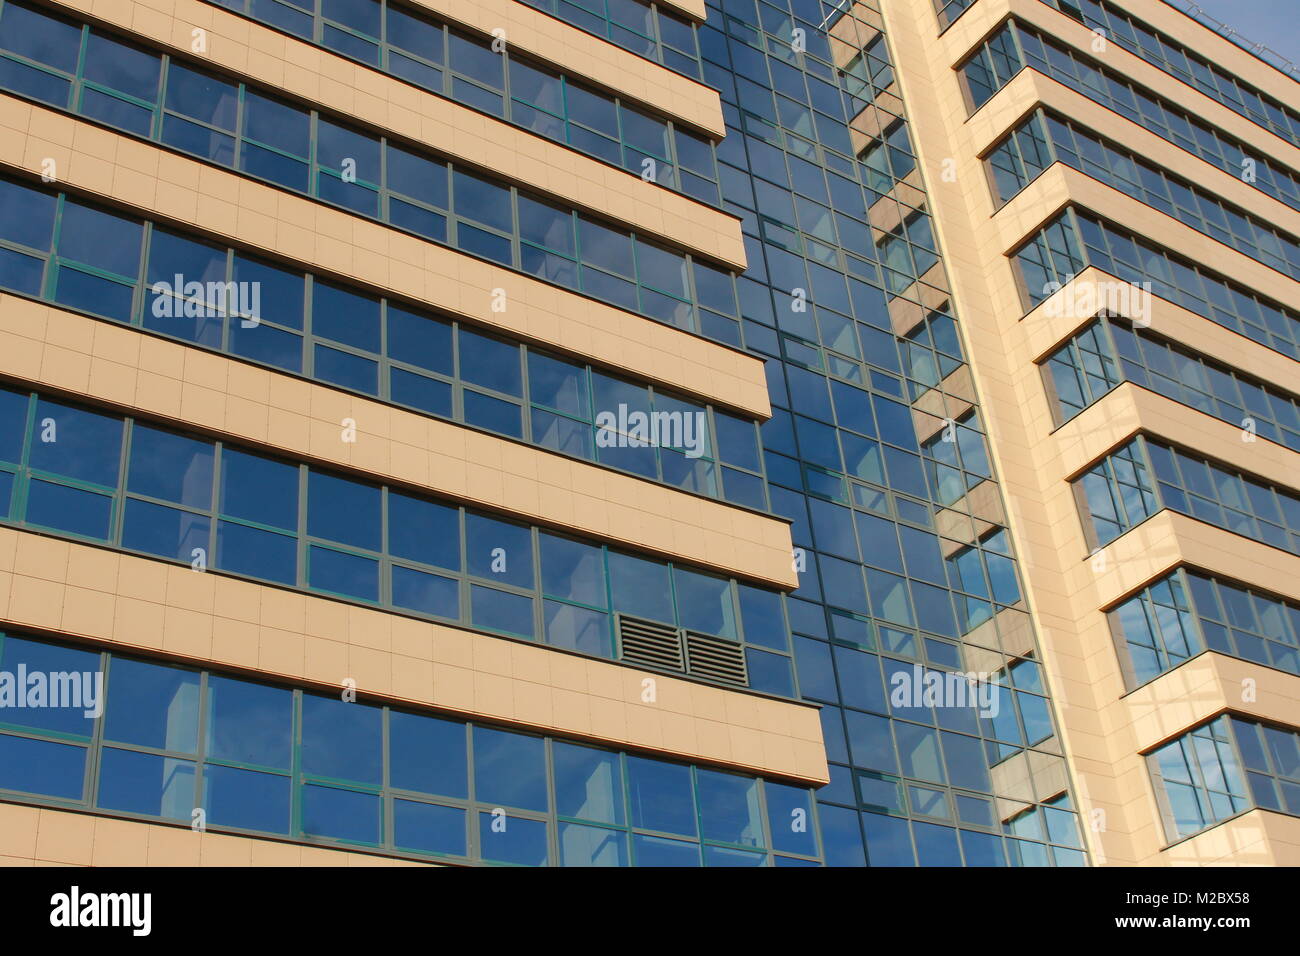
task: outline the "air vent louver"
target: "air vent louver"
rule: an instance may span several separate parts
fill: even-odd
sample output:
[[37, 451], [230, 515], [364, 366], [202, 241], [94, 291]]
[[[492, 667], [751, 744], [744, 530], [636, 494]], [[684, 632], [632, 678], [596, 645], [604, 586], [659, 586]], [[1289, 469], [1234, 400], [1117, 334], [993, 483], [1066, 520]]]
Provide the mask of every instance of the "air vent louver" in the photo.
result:
[[680, 631], [670, 625], [619, 615], [618, 625], [621, 648], [621, 658], [630, 663], [642, 664], [680, 671], [684, 671], [684, 657]]
[[685, 633], [687, 669], [691, 675], [708, 679], [747, 686], [747, 676], [742, 646], [735, 642], [690, 632]]

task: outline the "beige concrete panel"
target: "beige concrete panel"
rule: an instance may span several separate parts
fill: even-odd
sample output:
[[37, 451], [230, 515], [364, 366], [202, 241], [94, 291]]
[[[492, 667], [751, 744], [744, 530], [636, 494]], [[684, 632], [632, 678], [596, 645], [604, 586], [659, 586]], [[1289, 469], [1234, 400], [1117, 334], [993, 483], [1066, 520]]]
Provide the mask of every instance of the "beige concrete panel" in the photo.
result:
[[[297, 458], [343, 468], [438, 493], [548, 525], [786, 588], [797, 586], [788, 524], [783, 520], [436, 419], [135, 330], [0, 293], [0, 351], [12, 358], [1, 371], [8, 376], [152, 418], [179, 420], [200, 429]], [[356, 434], [344, 437], [349, 421]]]
[[[453, 0], [412, 0], [418, 6], [426, 7], [444, 18], [487, 35], [497, 28], [506, 28], [508, 41], [560, 68], [660, 108], [720, 138], [724, 133], [719, 96], [713, 89], [542, 12], [512, 0], [477, 0], [472, 5]], [[700, 0], [683, 0], [693, 5]]]
[[1124, 382], [1064, 425], [1053, 436], [1066, 479], [1077, 476], [1106, 454], [1118, 448], [1140, 431], [1203, 454], [1284, 488], [1300, 491], [1300, 454], [1284, 446], [1257, 436], [1255, 441], [1246, 441], [1243, 427], [1225, 422], [1129, 382]]
[[[1060, 43], [1077, 51], [1087, 59], [1123, 76], [1268, 156], [1295, 170], [1300, 169], [1300, 149], [1224, 105], [1112, 42], [1106, 43], [1104, 52], [1093, 52], [1094, 35], [1092, 30], [1038, 0], [982, 0], [959, 20], [941, 39], [947, 63], [954, 68], [1009, 16], [1037, 28]], [[1271, 88], [1288, 90], [1277, 94], [1285, 103], [1295, 103], [1297, 85], [1278, 75], [1283, 82]], [[1258, 63], [1245, 73], [1252, 81], [1266, 77], [1273, 85], [1272, 69]], [[1215, 45], [1224, 53], [1244, 54], [1225, 38]], [[1147, 5], [1137, 15], [1144, 19], [1151, 5]], [[1217, 52], [1211, 59], [1219, 63]]]
[[[717, 91], [514, 0], [475, 0], [474, 4], [442, 0], [412, 0], [415, 6], [424, 6], [444, 20], [485, 35], [498, 28], [506, 30], [509, 43], [559, 68], [651, 106], [719, 138], [725, 133]], [[193, 29], [200, 28], [208, 32], [208, 51], [213, 57], [222, 42], [255, 43], [257, 56], [270, 58], [272, 69], [284, 69], [286, 73], [311, 62], [313, 46], [225, 10], [190, 0], [152, 0], [148, 3], [127, 3], [122, 0], [51, 0], [70, 9], [81, 10], [98, 19], [171, 44], [185, 52], [191, 49]], [[381, 74], [330, 54], [329, 59], [354, 71], [351, 77], [363, 83]]]
[[1177, 843], [1142, 861], [1142, 865], [1197, 866], [1254, 866], [1285, 867], [1300, 866], [1300, 818], [1262, 809], [1254, 809], [1188, 839]]
[[1030, 235], [1067, 204], [1076, 204], [1138, 237], [1158, 237], [1157, 244], [1189, 261], [1199, 264], [1294, 310], [1300, 310], [1300, 282], [1206, 235], [1151, 207], [1139, 202], [1064, 164], [1055, 164], [1024, 189], [993, 217], [998, 242], [1009, 255]]
[[[89, 191], [137, 212], [185, 225], [191, 229], [417, 301], [516, 337], [535, 342], [764, 418], [770, 414], [762, 359], [611, 306], [327, 206], [13, 98], [0, 95], [0, 166], [39, 172], [46, 157], [56, 160], [62, 186]], [[504, 292], [506, 311], [494, 311], [495, 289]]]
[[1223, 655], [1214, 651], [1207, 651], [1139, 688], [1124, 699], [1131, 715], [1136, 748], [1144, 754], [1222, 713], [1230, 711], [1240, 716], [1284, 724], [1292, 722], [1300, 711], [1300, 676]]
[[707, 16], [707, 11], [703, 0], [659, 0], [659, 5], [666, 8], [674, 8], [677, 13], [685, 15], [696, 21], [703, 22]]
[[[1240, 178], [1202, 159], [1068, 87], [1033, 70], [1023, 70], [966, 122], [976, 154], [985, 158], [1003, 137], [1040, 104], [1079, 125], [1132, 150], [1138, 155], [1182, 178], [1212, 192], [1226, 201], [1292, 234], [1300, 235], [1300, 213]], [[992, 193], [986, 189], [985, 207], [991, 214], [994, 208]]]
[[[446, 155], [616, 221], [741, 269], [745, 264], [739, 221], [726, 213], [522, 129], [420, 89], [321, 48], [282, 35], [196, 0], [161, 0], [175, 9], [171, 20], [157, 12], [158, 24], [151, 18], [147, 37], [156, 43], [159, 37], [169, 38], [168, 49], [190, 54], [192, 23], [210, 16], [213, 22], [207, 53], [197, 59], [273, 89], [280, 89], [345, 118], [426, 145]], [[93, 12], [115, 27], [139, 31], [139, 4], [98, 5]], [[65, 5], [85, 10], [78, 1]]]
[[194, 831], [190, 827], [101, 816], [90, 813], [0, 802], [0, 866], [142, 866], [185, 867], [316, 866], [349, 867], [433, 866], [439, 865], [323, 846], [312, 846], [233, 834]]
[[1110, 608], [1180, 565], [1189, 565], [1217, 577], [1238, 581], [1259, 589], [1282, 595], [1293, 595], [1300, 570], [1300, 557], [1173, 511], [1163, 510], [1107, 545], [1105, 565], [1092, 569], [1089, 600], [1097, 608]]
[[[685, 760], [693, 760], [816, 785], [828, 782], [818, 707], [647, 672], [619, 663], [576, 655], [543, 645], [493, 636], [310, 595], [9, 528], [0, 528], [0, 620], [9, 626], [96, 640], [113, 648], [174, 656], [185, 661], [335, 689], [351, 677], [360, 693], [394, 703], [434, 707], [468, 718], [496, 721]], [[655, 702], [643, 701], [645, 678], [654, 680]]]
[[[1241, 372], [1284, 389], [1296, 383], [1297, 361], [1162, 298], [1151, 296], [1147, 319], [1149, 331], [1160, 337]], [[1106, 286], [1122, 281], [1095, 267], [1090, 267], [1026, 315], [1021, 324], [1027, 350], [1037, 364], [1043, 362], [1067, 340], [1091, 322], [1098, 310], [1089, 308], [1073, 314], [1070, 307], [1105, 301]], [[1126, 311], [1124, 301], [1117, 301], [1120, 313], [1131, 319], [1142, 319], [1131, 307]], [[1092, 284], [1092, 294], [1082, 288]]]

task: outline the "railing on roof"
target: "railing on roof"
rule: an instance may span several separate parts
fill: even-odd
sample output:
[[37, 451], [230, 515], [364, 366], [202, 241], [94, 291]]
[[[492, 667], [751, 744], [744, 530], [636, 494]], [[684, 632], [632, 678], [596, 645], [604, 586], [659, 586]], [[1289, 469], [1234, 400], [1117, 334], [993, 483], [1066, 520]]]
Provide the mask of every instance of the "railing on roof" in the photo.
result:
[[1293, 79], [1300, 80], [1300, 67], [1289, 59], [1261, 43], [1256, 43], [1239, 33], [1232, 27], [1219, 21], [1199, 7], [1195, 0], [1163, 0], [1169, 5], [1191, 17], [1281, 72]]

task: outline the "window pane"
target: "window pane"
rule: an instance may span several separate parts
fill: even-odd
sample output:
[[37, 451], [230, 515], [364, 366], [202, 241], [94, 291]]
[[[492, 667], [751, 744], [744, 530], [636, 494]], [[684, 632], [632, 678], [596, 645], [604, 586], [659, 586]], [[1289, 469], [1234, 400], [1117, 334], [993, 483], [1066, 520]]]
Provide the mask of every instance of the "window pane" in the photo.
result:
[[462, 809], [397, 799], [393, 803], [394, 842], [397, 848], [425, 853], [467, 856], [466, 831], [466, 811]]
[[107, 487], [116, 487], [118, 479], [123, 423], [122, 419], [38, 398], [35, 427], [29, 461], [33, 468]]
[[692, 791], [690, 767], [629, 755], [627, 761], [632, 823], [634, 827], [691, 835], [695, 835], [697, 831], [694, 799]]
[[398, 711], [391, 711], [389, 717], [390, 785], [397, 788], [464, 799], [468, 796], [468, 780], [465, 724]]
[[471, 585], [471, 621], [475, 626], [531, 638], [535, 628], [533, 598], [477, 585]]
[[110, 665], [104, 735], [109, 740], [184, 753], [194, 753], [197, 747], [199, 684], [199, 672], [114, 656]]
[[208, 509], [212, 504], [212, 475], [214, 451], [212, 444], [150, 427], [137, 422], [133, 425], [127, 487], [132, 492], [193, 507]]
[[132, 96], [151, 102], [156, 99], [161, 65], [159, 57], [115, 41], [93, 30], [87, 39], [84, 74], [87, 79]]
[[542, 533], [539, 537], [540, 547], [543, 592], [549, 596], [580, 602], [595, 607], [606, 607], [603, 549], [564, 538]]
[[469, 512], [466, 516], [466, 535], [469, 572], [476, 577], [531, 589], [534, 585], [532, 561], [532, 533], [530, 528], [512, 524]]
[[543, 739], [479, 726], [473, 728], [475, 796], [479, 802], [540, 811], [548, 810], [547, 782]]
[[636, 867], [700, 867], [700, 849], [697, 844], [675, 840], [633, 834], [633, 843]]
[[312, 282], [312, 331], [317, 335], [377, 354], [380, 349], [379, 303], [376, 299], [356, 294], [322, 282]]
[[395, 606], [439, 617], [459, 619], [459, 582], [455, 579], [394, 565], [392, 569], [392, 601]]
[[291, 690], [210, 674], [208, 681], [207, 752], [210, 757], [281, 769], [290, 768], [293, 729], [293, 696]]
[[288, 530], [296, 530], [298, 525], [298, 467], [230, 449], [224, 449], [222, 456], [222, 514]]
[[355, 843], [378, 844], [380, 837], [381, 800], [377, 795], [312, 784], [304, 784], [302, 788], [302, 830], [305, 835], [313, 835]]
[[140, 222], [114, 215], [69, 201], [65, 201], [59, 233], [58, 251], [61, 257], [132, 279], [139, 276], [143, 227]]
[[67, 486], [33, 478], [29, 483], [26, 513], [27, 521], [34, 525], [106, 541], [110, 534], [113, 500], [108, 496], [92, 492], [73, 489]]
[[86, 753], [86, 747], [23, 738], [0, 733], [0, 788], [26, 793], [36, 794], [71, 800], [83, 800]]
[[807, 791], [787, 785], [764, 781], [767, 811], [773, 846], [777, 850], [808, 855], [816, 855], [816, 837], [812, 827], [810, 799]]
[[380, 784], [382, 758], [381, 709], [364, 704], [304, 694], [302, 700], [302, 771], [315, 776], [350, 780], [376, 785]]
[[[0, 237], [43, 251], [47, 251], [51, 248], [56, 205], [56, 196], [10, 182], [0, 180]], [[6, 5], [5, 10], [6, 23], [8, 15], [19, 8]]]
[[614, 609], [632, 615], [670, 623], [675, 623], [670, 591], [668, 567], [659, 563], [611, 551], [608, 555], [610, 586]]
[[397, 556], [455, 570], [461, 568], [459, 518], [458, 509], [394, 492], [388, 494], [389, 551]]
[[297, 540], [292, 536], [260, 530], [221, 520], [218, 525], [216, 562], [218, 567], [237, 573], [291, 585], [297, 584]]
[[505, 187], [458, 170], [453, 170], [455, 207], [458, 215], [507, 233], [514, 232], [510, 190]]
[[548, 861], [547, 836], [547, 826], [544, 822], [480, 811], [479, 818], [480, 845], [483, 858], [488, 861], [528, 866], [546, 866]]
[[381, 488], [313, 470], [308, 474], [308, 533], [314, 536], [375, 551], [380, 550], [382, 533], [381, 512]]
[[93, 733], [95, 716], [103, 710], [103, 686], [99, 654], [0, 634], [0, 672], [10, 675], [17, 675], [19, 667], [25, 667], [29, 674], [69, 674], [69, 679], [58, 688], [50, 685], [45, 707], [18, 707], [11, 704], [0, 705], [0, 723], [88, 737]]
[[556, 799], [556, 811], [559, 815], [618, 825], [624, 824], [624, 799], [620, 756], [616, 753], [555, 741], [552, 745]]
[[716, 578], [680, 568], [673, 568], [673, 577], [679, 621], [683, 627], [705, 633], [731, 637], [735, 636], [735, 615], [730, 583], [727, 579]]
[[141, 551], [171, 559], [189, 562], [201, 557], [206, 564], [206, 553], [209, 546], [211, 523], [207, 516], [134, 499], [125, 501], [121, 543], [124, 548]]
[[209, 764], [205, 766], [203, 784], [204, 792], [203, 803], [209, 822], [217, 825], [282, 834], [288, 834], [290, 826], [290, 777]]
[[530, 351], [528, 355], [529, 394], [531, 401], [585, 420], [591, 420], [590, 400], [588, 393], [586, 369], [581, 366]]
[[561, 823], [559, 829], [559, 839], [562, 867], [628, 867], [628, 837], [626, 832], [599, 827], [591, 827], [568, 823]]
[[461, 328], [459, 336], [460, 374], [465, 381], [499, 392], [522, 398], [522, 378], [519, 349], [517, 345], [482, 336]]
[[195, 798], [195, 765], [189, 761], [106, 747], [101, 756], [97, 805], [102, 808], [174, 819], [191, 820]]
[[234, 133], [238, 106], [238, 86], [189, 68], [173, 60], [168, 69], [166, 106], [170, 109], [224, 130]]
[[391, 358], [446, 375], [452, 375], [452, 326], [448, 323], [390, 306], [387, 311], [388, 336], [387, 349]]

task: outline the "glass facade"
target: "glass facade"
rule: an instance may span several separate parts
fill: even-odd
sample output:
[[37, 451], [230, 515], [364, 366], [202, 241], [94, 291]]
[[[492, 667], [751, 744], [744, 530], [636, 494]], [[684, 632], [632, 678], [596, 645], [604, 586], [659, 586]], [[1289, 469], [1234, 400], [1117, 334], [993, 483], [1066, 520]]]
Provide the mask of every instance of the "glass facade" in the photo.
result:
[[1270, 197], [1300, 210], [1300, 173], [1256, 154], [1247, 144], [1201, 121], [1180, 107], [1108, 69], [1099, 66], [1090, 58], [1012, 19], [982, 46], [962, 66], [960, 72], [972, 110], [980, 107], [1027, 65], [1233, 176], [1240, 177]]
[[[315, 273], [290, 269], [183, 232], [0, 177], [0, 287], [179, 339], [425, 413], [614, 468], [698, 494], [766, 511], [757, 428], [753, 421], [605, 373], [593, 367], [469, 328], [462, 323]], [[615, 422], [664, 414], [681, 424], [668, 432], [669, 443], [645, 444], [600, 418], [601, 411], [615, 413], [623, 405], [628, 413]], [[177, 275], [197, 283], [192, 290], [174, 287]]]
[[1249, 288], [1168, 251], [1153, 242], [1135, 236], [1075, 206], [1070, 206], [1012, 254], [1028, 312], [1089, 266], [1145, 288], [1155, 295], [1292, 358], [1300, 358], [1300, 314], [1256, 293]]
[[[87, 28], [9, 3], [0, 8], [0, 88], [44, 102], [382, 222], [427, 239], [676, 326], [735, 343], [738, 339], [733, 273], [718, 266], [535, 195], [512, 184], [451, 163], [422, 146], [358, 128], [346, 118], [295, 105], [264, 88], [229, 80], [171, 56], [165, 57]], [[485, 46], [476, 53], [501, 69], [502, 59]], [[668, 151], [668, 128], [661, 127], [661, 151]], [[631, 164], [640, 171], [641, 159], [630, 155]], [[291, 9], [275, 0], [266, 5]]]
[[1060, 161], [1123, 193], [1154, 208], [1293, 279], [1300, 279], [1300, 239], [1220, 199], [1208, 191], [1144, 160], [1135, 153], [1051, 112], [1038, 110], [1013, 131], [994, 150], [987, 160], [994, 184], [995, 199], [1005, 204], [1053, 162]]
[[85, 688], [102, 681], [93, 696], [100, 714], [87, 711], [90, 694], [40, 708], [0, 706], [0, 790], [6, 797], [135, 818], [192, 824], [200, 807], [205, 828], [426, 859], [528, 866], [717, 866], [818, 865], [819, 855], [811, 792], [805, 788], [419, 712], [328, 696], [308, 689], [251, 681], [217, 670], [198, 670], [67, 643], [0, 633], [0, 671], [76, 675]]
[[1185, 838], [1254, 807], [1300, 816], [1300, 731], [1277, 727], [1231, 715], [1223, 715], [1159, 748], [1147, 758], [1165, 821], [1166, 836], [1170, 842]]
[[737, 643], [753, 664], [748, 686], [787, 697], [793, 693], [789, 642], [777, 593], [734, 580], [509, 521], [446, 500], [265, 455], [236, 443], [214, 441], [33, 394], [0, 389], [0, 521], [243, 577], [548, 644], [597, 657], [620, 658], [615, 616], [627, 614]]
[[1089, 542], [1095, 546], [1104, 546], [1165, 507], [1233, 533], [1300, 555], [1300, 495], [1183, 449], [1142, 435], [1120, 449], [1113, 451], [1074, 483]]
[[1235, 77], [1177, 41], [1168, 34], [1154, 28], [1107, 0], [1042, 0], [1097, 31], [1122, 47], [1294, 145], [1300, 146], [1300, 113], [1239, 77]]
[[[801, 696], [821, 704], [832, 782], [817, 792], [826, 863], [834, 865], [1074, 865], [1086, 862], [1070, 795], [1063, 787], [1063, 765], [999, 499], [994, 495], [980, 412], [965, 372], [965, 359], [887, 48], [874, 2], [845, 5], [806, 0], [727, 0], [709, 4], [708, 23], [699, 30], [705, 81], [721, 91], [728, 135], [717, 147], [724, 208], [742, 218], [749, 266], [737, 281], [745, 347], [766, 359], [775, 417], [761, 428], [771, 508], [792, 519], [800, 587], [786, 598]], [[996, 719], [951, 706], [914, 706], [890, 693], [907, 675], [969, 671], [985, 660], [1002, 705]], [[878, 219], [898, 224], [873, 234]]]
[[1044, 366], [1058, 424], [1066, 421], [1101, 398], [1122, 381], [1131, 382], [1290, 449], [1300, 452], [1300, 398], [1169, 342], [1147, 330], [1115, 320], [1101, 319], [1085, 328], [1049, 357]]
[[1188, 568], [1180, 568], [1147, 586], [1108, 613], [1129, 687], [1137, 687], [1207, 649], [1300, 675], [1300, 606], [1233, 581], [1213, 577]]

